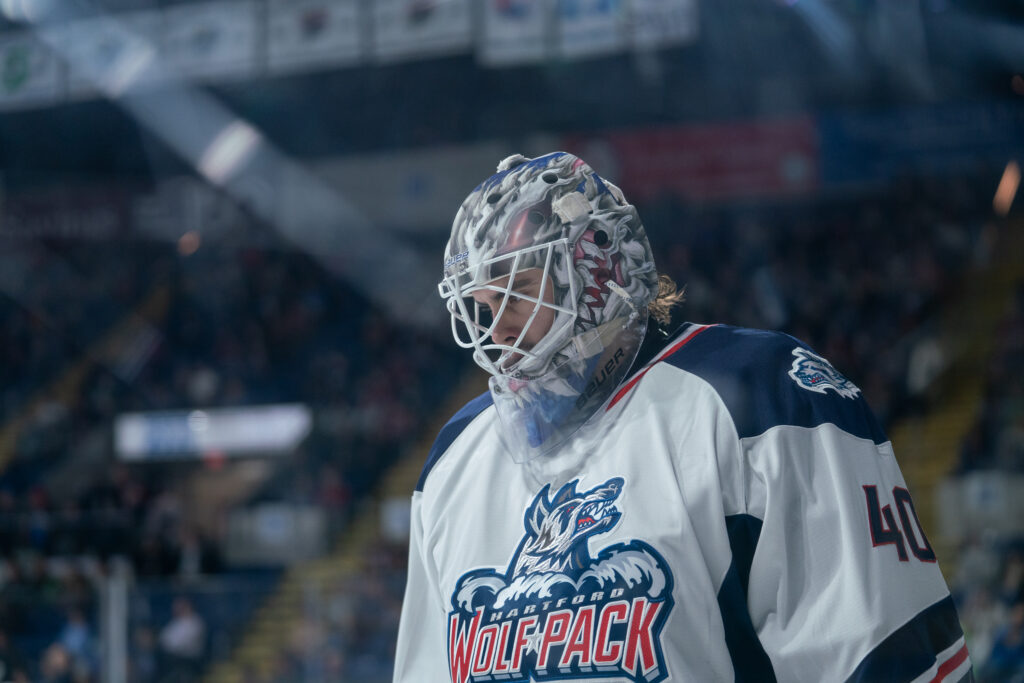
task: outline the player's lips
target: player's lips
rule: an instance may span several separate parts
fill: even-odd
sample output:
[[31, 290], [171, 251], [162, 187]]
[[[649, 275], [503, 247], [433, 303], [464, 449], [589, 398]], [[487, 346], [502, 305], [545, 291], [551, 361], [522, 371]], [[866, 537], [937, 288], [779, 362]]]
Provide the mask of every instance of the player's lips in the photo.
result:
[[[519, 338], [518, 336], [508, 336], [502, 343], [506, 346], [513, 347]], [[529, 350], [534, 344], [523, 341], [525, 342], [521, 344], [516, 348], [523, 350]]]

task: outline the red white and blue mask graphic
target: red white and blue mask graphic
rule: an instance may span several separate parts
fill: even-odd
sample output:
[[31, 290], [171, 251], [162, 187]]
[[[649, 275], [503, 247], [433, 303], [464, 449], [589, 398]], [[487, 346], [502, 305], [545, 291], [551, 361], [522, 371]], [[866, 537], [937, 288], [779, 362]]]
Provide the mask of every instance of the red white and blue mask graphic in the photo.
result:
[[[599, 177], [583, 160], [562, 151], [531, 159], [516, 155], [501, 162], [497, 173], [483, 182], [467, 197], [456, 216], [444, 260], [444, 277], [438, 288], [452, 316], [453, 333], [459, 346], [473, 349], [474, 360], [489, 373], [527, 379], [540, 377], [558, 364], [576, 356], [570, 349], [573, 337], [619, 317], [626, 317], [645, 307], [657, 290], [657, 276], [646, 234], [634, 207], [626, 202], [619, 188]], [[509, 296], [516, 295], [516, 281], [523, 271], [539, 269], [549, 295], [533, 297], [534, 314], [515, 339], [494, 339], [492, 335]], [[545, 315], [554, 319], [541, 342], [525, 345], [530, 327]], [[484, 310], [472, 294], [489, 290], [504, 297], [498, 310]]]

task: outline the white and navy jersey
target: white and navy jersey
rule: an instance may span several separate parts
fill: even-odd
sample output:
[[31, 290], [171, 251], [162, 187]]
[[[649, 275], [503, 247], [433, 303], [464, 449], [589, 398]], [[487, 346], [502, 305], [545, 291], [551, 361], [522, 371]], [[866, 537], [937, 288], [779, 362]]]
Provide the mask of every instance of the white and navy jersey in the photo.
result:
[[440, 433], [413, 496], [409, 575], [397, 648], [395, 682], [574, 681], [653, 683], [660, 681], [886, 681], [971, 681], [971, 666], [957, 614], [890, 445], [856, 386], [803, 344], [783, 334], [721, 326], [686, 325], [618, 389], [600, 413], [554, 454], [517, 465], [502, 447], [497, 416], [488, 393], [467, 404]]

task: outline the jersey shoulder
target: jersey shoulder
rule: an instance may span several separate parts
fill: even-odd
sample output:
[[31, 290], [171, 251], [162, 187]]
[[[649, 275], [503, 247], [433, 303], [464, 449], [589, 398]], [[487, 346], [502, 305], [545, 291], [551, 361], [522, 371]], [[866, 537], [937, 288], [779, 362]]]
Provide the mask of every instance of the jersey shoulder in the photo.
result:
[[856, 385], [804, 343], [788, 335], [778, 332], [722, 325], [710, 325], [684, 331], [679, 339], [669, 342], [661, 361], [699, 377], [714, 389], [730, 413], [740, 439], [756, 436], [774, 427], [784, 425], [812, 428], [830, 422], [854, 435], [881, 444], [888, 440]]
[[452, 444], [462, 433], [475, 418], [493, 403], [491, 393], [487, 391], [468, 402], [452, 417], [440, 431], [432, 446], [427, 459], [416, 486], [416, 491], [422, 491], [429, 473]]

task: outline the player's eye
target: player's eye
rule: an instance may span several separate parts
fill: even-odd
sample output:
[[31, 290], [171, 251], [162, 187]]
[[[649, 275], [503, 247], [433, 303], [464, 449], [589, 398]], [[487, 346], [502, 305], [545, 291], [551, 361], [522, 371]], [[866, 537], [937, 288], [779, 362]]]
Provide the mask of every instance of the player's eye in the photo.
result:
[[476, 324], [484, 329], [488, 328], [493, 321], [492, 311], [488, 305], [475, 301], [471, 296], [464, 299], [467, 310], [474, 316]]
[[528, 281], [517, 283], [516, 288], [509, 291], [508, 296], [511, 303], [522, 301], [525, 296], [534, 296], [534, 284]]

